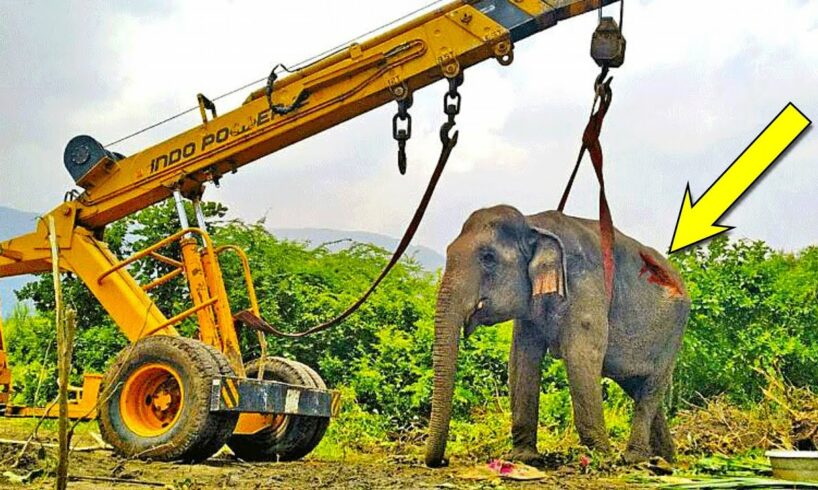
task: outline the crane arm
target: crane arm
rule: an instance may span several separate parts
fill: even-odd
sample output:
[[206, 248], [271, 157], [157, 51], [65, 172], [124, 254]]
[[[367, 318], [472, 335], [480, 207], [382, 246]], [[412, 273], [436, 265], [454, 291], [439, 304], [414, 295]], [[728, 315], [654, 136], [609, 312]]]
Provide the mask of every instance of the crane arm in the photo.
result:
[[[101, 230], [108, 224], [165, 199], [176, 189], [189, 196], [197, 196], [205, 182], [214, 181], [246, 164], [389, 102], [403, 99], [415, 91], [443, 78], [456, 78], [465, 68], [494, 57], [504, 64], [511, 63], [515, 42], [553, 26], [559, 21], [599, 8], [617, 0], [456, 0], [360, 43], [354, 43], [277, 81], [273, 87], [272, 103], [281, 107], [298, 103], [296, 109], [286, 114], [277, 114], [268, 102], [264, 88], [252, 92], [241, 106], [218, 117], [208, 118], [205, 109], [214, 109], [206, 98], [199, 96], [203, 122], [198, 126], [127, 157], [110, 153], [88, 136], [74, 138], [66, 150], [65, 163], [79, 185], [85, 189], [81, 195], [50, 212], [57, 219], [61, 248], [70, 247], [74, 228]], [[0, 244], [0, 277], [48, 270], [47, 236], [41, 225], [35, 232]]]

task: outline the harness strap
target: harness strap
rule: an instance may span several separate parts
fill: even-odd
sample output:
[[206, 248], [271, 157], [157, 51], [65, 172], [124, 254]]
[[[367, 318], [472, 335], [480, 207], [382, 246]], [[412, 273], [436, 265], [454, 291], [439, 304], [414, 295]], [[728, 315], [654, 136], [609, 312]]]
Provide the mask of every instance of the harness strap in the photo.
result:
[[601, 250], [603, 262], [604, 280], [609, 306], [613, 296], [615, 264], [614, 257], [614, 230], [610, 211], [606, 196], [603, 172], [603, 153], [599, 138], [603, 122], [611, 102], [612, 96], [610, 85], [612, 78], [605, 79], [608, 70], [604, 67], [596, 82], [596, 95], [594, 101], [594, 108], [584, 131], [582, 139], [582, 143], [576, 163], [563, 194], [558, 207], [558, 211], [563, 212], [574, 181], [585, 152], [589, 153], [599, 185], [599, 218]]

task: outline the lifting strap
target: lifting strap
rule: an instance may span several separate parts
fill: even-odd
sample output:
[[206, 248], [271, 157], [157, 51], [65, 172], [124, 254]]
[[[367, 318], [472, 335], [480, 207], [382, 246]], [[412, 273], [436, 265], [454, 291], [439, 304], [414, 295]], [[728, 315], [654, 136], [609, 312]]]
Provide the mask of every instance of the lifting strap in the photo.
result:
[[603, 122], [611, 102], [612, 97], [611, 84], [612, 78], [606, 78], [609, 68], [605, 67], [597, 78], [595, 85], [595, 96], [591, 114], [583, 134], [582, 143], [576, 163], [563, 194], [558, 207], [558, 211], [563, 212], [578, 170], [586, 150], [590, 155], [599, 186], [599, 215], [600, 239], [604, 276], [604, 282], [609, 306], [613, 297], [615, 264], [614, 257], [614, 231], [611, 214], [606, 197], [603, 170], [603, 155], [599, 138]]
[[296, 338], [307, 336], [329, 329], [343, 322], [360, 308], [397, 263], [410, 244], [423, 218], [429, 203], [451, 153], [458, 141], [459, 132], [455, 131], [450, 137], [449, 133], [455, 124], [454, 117], [459, 111], [460, 99], [456, 89], [462, 82], [462, 75], [449, 80], [450, 86], [449, 91], [445, 96], [444, 108], [449, 120], [442, 125], [440, 132], [440, 138], [442, 145], [440, 156], [428, 183], [423, 196], [400, 242], [387, 264], [365, 293], [361, 297], [338, 316], [321, 324], [297, 333], [284, 332], [271, 325], [248, 309], [234, 315], [234, 321], [252, 329], [281, 337]]

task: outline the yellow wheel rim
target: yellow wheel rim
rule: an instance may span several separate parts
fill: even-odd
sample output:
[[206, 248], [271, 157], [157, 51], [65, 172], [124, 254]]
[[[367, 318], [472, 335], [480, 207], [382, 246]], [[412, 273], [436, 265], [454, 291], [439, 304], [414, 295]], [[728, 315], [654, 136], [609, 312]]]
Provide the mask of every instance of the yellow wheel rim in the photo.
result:
[[130, 375], [126, 381], [120, 396], [120, 411], [121, 417], [126, 427], [136, 434], [143, 437], [154, 437], [165, 433], [171, 429], [178, 419], [184, 406], [184, 390], [178, 373], [172, 368], [162, 364], [155, 363], [144, 365]]

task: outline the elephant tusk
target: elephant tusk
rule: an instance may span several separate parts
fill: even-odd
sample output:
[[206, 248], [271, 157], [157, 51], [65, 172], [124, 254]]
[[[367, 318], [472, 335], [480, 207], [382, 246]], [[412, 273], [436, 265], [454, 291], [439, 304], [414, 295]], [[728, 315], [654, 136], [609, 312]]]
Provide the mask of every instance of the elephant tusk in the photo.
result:
[[484, 304], [483, 300], [481, 300], [477, 303], [476, 308], [477, 310], [481, 310], [484, 306]]

